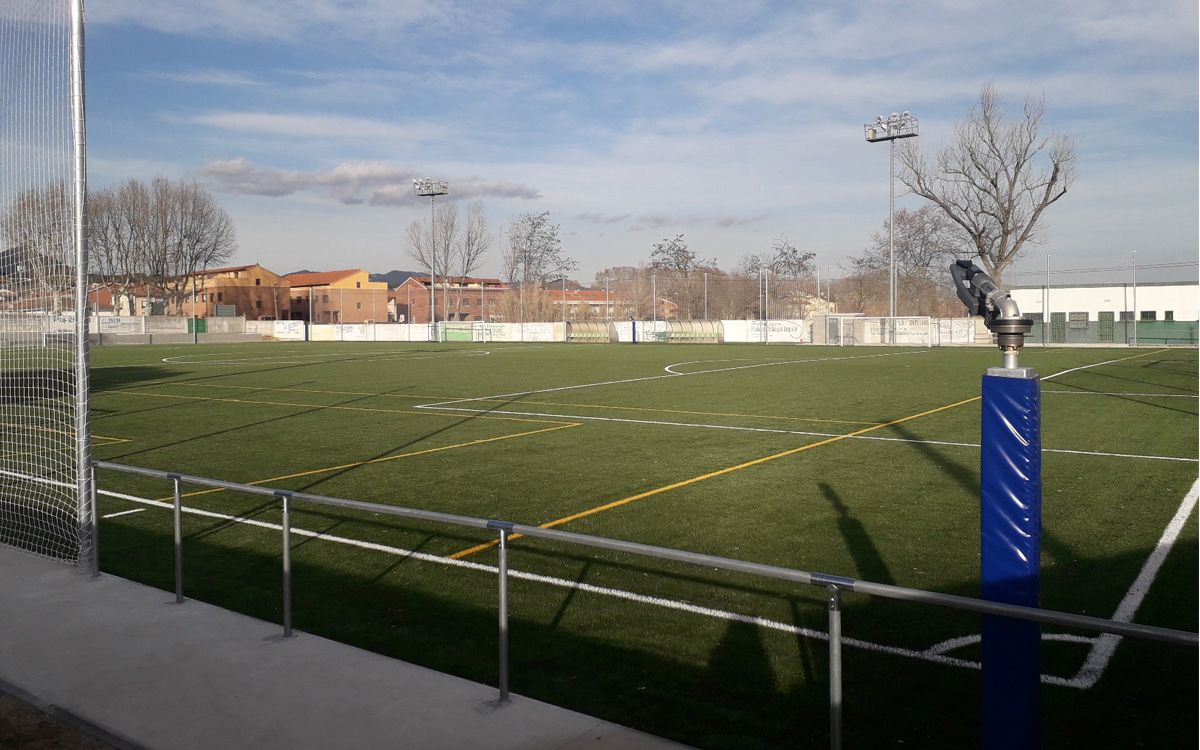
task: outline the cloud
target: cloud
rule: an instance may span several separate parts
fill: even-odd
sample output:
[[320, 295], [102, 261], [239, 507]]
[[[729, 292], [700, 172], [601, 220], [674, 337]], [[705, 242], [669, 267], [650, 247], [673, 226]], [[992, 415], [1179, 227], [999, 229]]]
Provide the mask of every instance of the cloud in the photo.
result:
[[611, 215], [600, 213], [593, 213], [589, 212], [576, 215], [571, 217], [572, 220], [584, 223], [597, 224], [611, 224], [623, 222], [632, 215], [626, 214]]
[[167, 72], [149, 71], [133, 74], [137, 79], [201, 85], [236, 87], [259, 87], [267, 84], [247, 73], [220, 69], [200, 69], [183, 72]]
[[436, 127], [420, 124], [400, 124], [374, 118], [317, 114], [259, 112], [212, 112], [181, 118], [188, 122], [223, 130], [288, 137], [358, 140], [420, 141], [446, 137], [450, 131], [441, 125]]
[[[329, 170], [313, 171], [283, 170], [254, 164], [245, 159], [212, 161], [203, 168], [202, 175], [219, 189], [226, 192], [273, 197], [282, 197], [306, 192], [347, 205], [395, 206], [412, 205], [425, 200], [415, 195], [411, 181], [420, 176], [414, 169], [381, 162], [344, 162]], [[538, 191], [530, 187], [504, 181], [491, 181], [476, 177], [461, 177], [449, 180], [453, 197], [470, 199], [486, 197], [529, 200], [540, 197]]]

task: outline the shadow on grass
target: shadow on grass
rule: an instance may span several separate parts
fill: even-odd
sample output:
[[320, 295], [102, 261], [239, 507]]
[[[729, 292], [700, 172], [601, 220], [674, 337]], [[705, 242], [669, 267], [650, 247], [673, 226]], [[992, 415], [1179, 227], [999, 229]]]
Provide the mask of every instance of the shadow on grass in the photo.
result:
[[873, 541], [862, 523], [851, 514], [834, 488], [826, 482], [820, 482], [818, 487], [837, 513], [837, 526], [854, 561], [857, 572], [855, 577], [868, 581], [893, 585], [895, 580]]
[[[582, 594], [571, 605], [588, 608], [565, 622], [555, 614], [563, 608], [554, 592], [529, 581], [510, 582], [513, 691], [705, 748], [828, 747], [826, 643], [763, 629], [745, 622], [725, 622]], [[431, 566], [409, 559], [396, 561], [363, 551], [326, 550], [293, 555], [296, 628], [488, 684], [496, 684], [496, 639], [495, 578], [490, 574]], [[1193, 652], [1156, 644], [1127, 643], [1121, 646], [1111, 672], [1092, 693], [1043, 686], [1044, 747], [1115, 746], [1194, 747], [1196, 726], [1176, 720], [1195, 711], [1196, 663]], [[845, 649], [845, 745], [956, 748], [977, 745], [978, 673], [854, 648]], [[272, 550], [278, 538], [251, 549], [243, 536], [224, 543], [217, 534], [191, 539], [185, 547], [185, 592], [187, 596], [278, 623], [281, 610], [280, 555]], [[101, 545], [104, 570], [167, 590], [173, 590], [170, 534], [125, 523], [105, 523]], [[1154, 622], [1195, 628], [1196, 593], [1166, 591], [1146, 602]], [[1165, 580], [1194, 578], [1196, 546], [1193, 539], [1167, 561]], [[846, 598], [845, 620], [848, 637], [874, 616], [876, 602], [852, 595]], [[794, 608], [798, 625], [824, 631], [824, 607]], [[1088, 561], [1097, 571], [1137, 564], [1149, 551], [1141, 549], [1123, 557]], [[908, 605], [906, 627], [920, 630], [922, 619], [940, 614], [920, 605]], [[978, 582], [966, 581], [958, 588], [974, 590]]]

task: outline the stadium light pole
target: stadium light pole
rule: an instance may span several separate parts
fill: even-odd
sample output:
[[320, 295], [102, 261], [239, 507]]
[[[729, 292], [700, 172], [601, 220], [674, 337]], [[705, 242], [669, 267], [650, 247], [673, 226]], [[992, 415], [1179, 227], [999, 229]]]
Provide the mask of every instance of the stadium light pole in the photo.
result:
[[[435, 206], [435, 200], [436, 196], [449, 194], [448, 182], [434, 180], [430, 178], [413, 179], [413, 184], [416, 195], [420, 197], [430, 197], [431, 203], [430, 246], [430, 256], [429, 260], [430, 272], [430, 323], [432, 327], [435, 323], [436, 309], [435, 291], [436, 287], [436, 274], [435, 265], [436, 249], [434, 244]], [[433, 338], [436, 342], [436, 334]]]
[[893, 339], [896, 313], [896, 284], [894, 250], [894, 183], [895, 141], [904, 138], [916, 137], [919, 133], [919, 120], [906, 111], [902, 113], [893, 113], [885, 119], [883, 115], [878, 116], [875, 122], [864, 124], [864, 133], [867, 141], [871, 143], [883, 141], [889, 142], [889, 210], [888, 233], [889, 270], [889, 317], [893, 319], [890, 327]]

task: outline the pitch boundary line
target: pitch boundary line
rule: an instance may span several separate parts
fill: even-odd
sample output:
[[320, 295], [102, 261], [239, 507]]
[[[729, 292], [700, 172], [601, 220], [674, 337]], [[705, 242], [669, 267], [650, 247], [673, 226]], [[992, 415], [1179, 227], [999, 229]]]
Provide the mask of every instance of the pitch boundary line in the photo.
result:
[[909, 355], [926, 353], [922, 350], [909, 352], [896, 352], [881, 354], [815, 358], [766, 362], [758, 364], [683, 373], [672, 373], [661, 375], [645, 376], [524, 391], [458, 399], [426, 404], [414, 405], [413, 409], [428, 409], [444, 407], [449, 404], [466, 403], [485, 400], [491, 401], [536, 394], [638, 382], [699, 375], [761, 367], [776, 366], [787, 364], [797, 364]]
[[[685, 602], [524, 571], [510, 567], [507, 572], [510, 577], [565, 589], [594, 594], [727, 621], [744, 623], [788, 634], [819, 640], [828, 640], [828, 633], [783, 622]], [[477, 562], [451, 558], [363, 540], [312, 531], [293, 526], [289, 530], [294, 535], [331, 542], [434, 564], [499, 575], [498, 567]], [[912, 649], [843, 636], [842, 643], [849, 647], [948, 666], [980, 670], [980, 662], [930, 652], [926, 650]], [[276, 531], [283, 529], [279, 524], [186, 506], [181, 506], [181, 512]], [[100, 495], [169, 510], [174, 509], [171, 503], [99, 489]], [[1078, 688], [1082, 687], [1061, 676], [1041, 674], [1041, 681], [1046, 684]], [[1057, 638], [1043, 636], [1049, 641]]]

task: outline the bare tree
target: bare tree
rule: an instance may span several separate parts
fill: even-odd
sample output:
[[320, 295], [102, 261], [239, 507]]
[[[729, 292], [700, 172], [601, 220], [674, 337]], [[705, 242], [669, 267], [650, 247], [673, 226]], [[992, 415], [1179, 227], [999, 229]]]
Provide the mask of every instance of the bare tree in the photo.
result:
[[765, 270], [779, 276], [795, 279], [812, 275], [814, 268], [812, 261], [815, 256], [815, 252], [798, 250], [784, 234], [774, 239], [769, 253], [749, 254], [744, 257], [741, 264], [743, 271], [748, 275], [756, 275]]
[[[491, 246], [493, 237], [488, 228], [487, 220], [483, 210], [482, 202], [476, 201], [468, 205], [466, 220], [461, 239], [454, 247], [453, 252], [457, 274], [464, 280], [481, 265], [484, 256]], [[457, 318], [462, 304], [461, 293], [455, 301], [455, 314]]]
[[65, 184], [58, 183], [20, 193], [0, 217], [0, 237], [5, 241], [0, 245], [16, 282], [30, 285], [36, 292], [24, 301], [38, 308], [60, 312], [73, 301], [75, 246], [73, 225], [71, 221], [72, 199]]
[[[947, 268], [956, 256], [963, 255], [961, 233], [946, 214], [933, 205], [926, 205], [916, 211], [900, 210], [894, 216], [894, 255], [898, 287], [897, 312], [901, 315], [936, 315], [957, 313], [958, 306]], [[861, 255], [851, 260], [851, 275], [856, 281], [858, 294], [878, 293], [882, 299], [885, 295], [889, 268], [887, 219], [872, 236], [871, 243]]]
[[236, 233], [232, 220], [205, 189], [195, 182], [172, 183], [157, 177], [154, 182], [155, 201], [165, 201], [165, 205], [155, 205], [155, 213], [166, 217], [162, 230], [166, 241], [155, 244], [156, 249], [164, 253], [166, 259], [159, 265], [166, 270], [160, 285], [168, 300], [173, 303], [177, 313], [181, 313], [185, 290], [191, 286], [196, 273], [226, 261], [231, 257], [236, 249]]
[[954, 143], [940, 151], [933, 166], [924, 160], [913, 138], [897, 149], [901, 163], [899, 178], [914, 193], [928, 199], [948, 216], [965, 234], [975, 256], [999, 284], [1005, 269], [1022, 255], [1037, 238], [1038, 223], [1045, 209], [1065, 195], [1075, 178], [1076, 153], [1073, 140], [1067, 136], [1043, 135], [1044, 98], [1026, 97], [1021, 119], [1011, 121], [999, 107], [994, 87], [989, 83], [982, 88], [978, 104], [973, 107], [966, 120], [956, 125]]
[[91, 270], [102, 286], [108, 289], [118, 313], [123, 309], [133, 312], [136, 286], [145, 282], [147, 274], [147, 219], [149, 211], [149, 195], [145, 185], [131, 178], [125, 183], [96, 192], [89, 199], [89, 249]]
[[[651, 266], [655, 269], [664, 272], [661, 286], [657, 290], [660, 295], [669, 298], [683, 314], [684, 319], [691, 319], [695, 310], [701, 307], [700, 297], [702, 290], [696, 282], [696, 275], [716, 266], [716, 259], [701, 259], [688, 246], [682, 233], [672, 238], [666, 238], [652, 245]], [[658, 305], [658, 299], [653, 304]]]
[[[410, 224], [407, 232], [408, 244], [407, 251], [410, 256], [431, 272], [432, 276], [438, 279], [443, 290], [442, 299], [442, 320], [448, 319], [449, 303], [450, 273], [455, 269], [459, 230], [459, 215], [457, 204], [448, 202], [435, 207], [430, 221], [415, 221]], [[436, 310], [430, 313], [436, 319]]]

